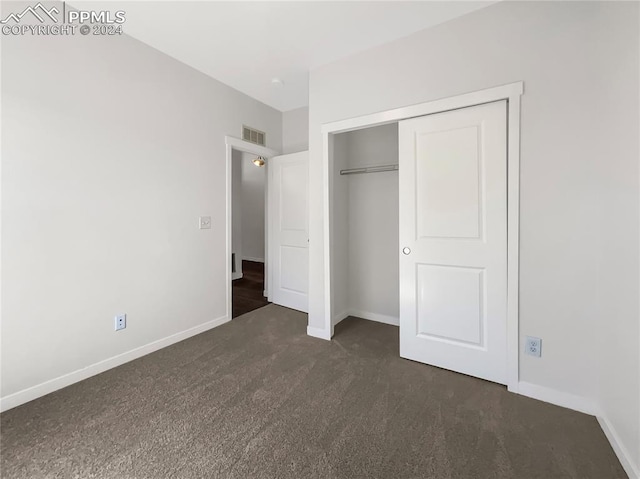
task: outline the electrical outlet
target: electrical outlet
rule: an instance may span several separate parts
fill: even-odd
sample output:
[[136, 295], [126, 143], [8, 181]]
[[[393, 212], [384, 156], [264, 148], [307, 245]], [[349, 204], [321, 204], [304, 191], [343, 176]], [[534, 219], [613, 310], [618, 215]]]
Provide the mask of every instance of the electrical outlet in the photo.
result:
[[199, 229], [211, 229], [211, 217], [209, 216], [203, 216], [199, 217]]
[[122, 314], [115, 316], [115, 331], [121, 330], [126, 328], [126, 314]]
[[527, 336], [525, 343], [525, 354], [536, 357], [541, 357], [541, 344], [542, 340], [540, 338], [532, 337]]

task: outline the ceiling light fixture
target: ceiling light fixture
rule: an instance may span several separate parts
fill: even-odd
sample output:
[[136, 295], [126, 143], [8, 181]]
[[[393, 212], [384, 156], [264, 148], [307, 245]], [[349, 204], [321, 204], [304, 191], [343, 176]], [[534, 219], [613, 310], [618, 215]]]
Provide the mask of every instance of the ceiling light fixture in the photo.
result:
[[283, 87], [284, 85], [284, 81], [279, 78], [275, 77], [271, 80], [272, 85], [276, 86], [277, 87]]
[[252, 160], [253, 164], [259, 167], [261, 167], [265, 165], [265, 158], [261, 156], [259, 156]]

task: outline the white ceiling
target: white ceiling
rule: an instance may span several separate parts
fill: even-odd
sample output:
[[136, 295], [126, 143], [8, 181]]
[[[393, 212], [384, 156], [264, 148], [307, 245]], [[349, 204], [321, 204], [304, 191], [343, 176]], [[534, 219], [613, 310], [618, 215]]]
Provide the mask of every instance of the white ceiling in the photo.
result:
[[[217, 2], [211, 1], [181, 2], [71, 1], [75, 8], [126, 12], [124, 32], [226, 84], [281, 111], [288, 111], [308, 104], [308, 73], [310, 69], [399, 38], [487, 6], [495, 1], [449, 1], [412, 2], [392, 1], [361, 2], [357, 1], [327, 2]], [[285, 86], [277, 87], [272, 84], [272, 78], [281, 78]]]

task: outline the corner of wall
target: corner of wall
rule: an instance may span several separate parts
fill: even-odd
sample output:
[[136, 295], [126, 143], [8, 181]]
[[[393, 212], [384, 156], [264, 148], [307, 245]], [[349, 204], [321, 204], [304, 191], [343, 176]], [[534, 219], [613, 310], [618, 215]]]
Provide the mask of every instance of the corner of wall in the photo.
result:
[[598, 422], [612, 447], [623, 468], [629, 477], [629, 479], [640, 479], [640, 465], [626, 447], [619, 437], [614, 427], [607, 418], [598, 413], [597, 418]]
[[309, 107], [305, 106], [293, 110], [287, 111], [282, 113], [282, 153], [286, 154], [309, 150]]

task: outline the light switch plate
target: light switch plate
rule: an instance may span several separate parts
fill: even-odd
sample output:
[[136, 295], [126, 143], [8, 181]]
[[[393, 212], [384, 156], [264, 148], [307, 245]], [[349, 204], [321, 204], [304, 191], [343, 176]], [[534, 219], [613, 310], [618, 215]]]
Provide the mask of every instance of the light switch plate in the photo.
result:
[[211, 217], [209, 216], [200, 216], [199, 219], [199, 229], [211, 229]]

